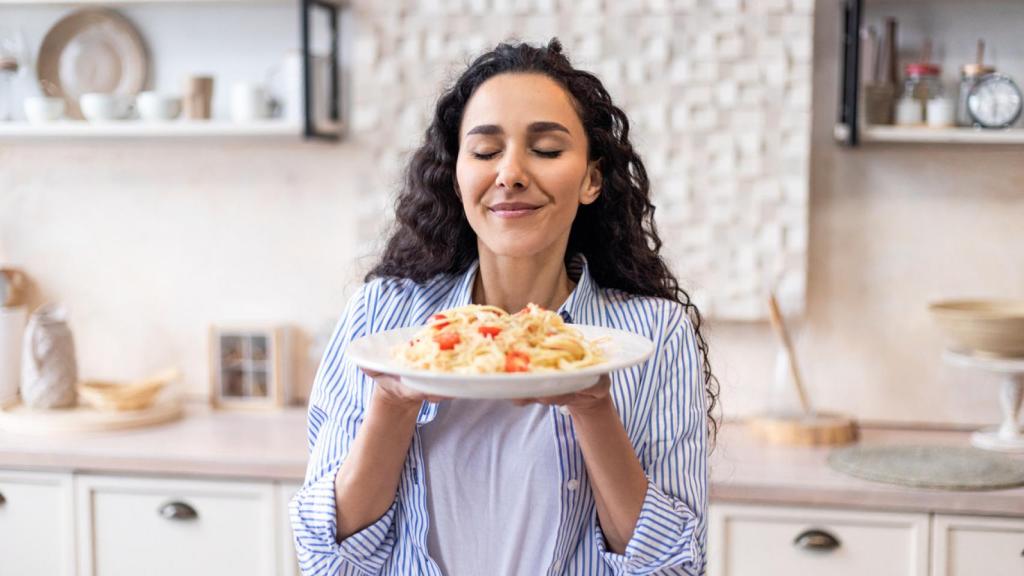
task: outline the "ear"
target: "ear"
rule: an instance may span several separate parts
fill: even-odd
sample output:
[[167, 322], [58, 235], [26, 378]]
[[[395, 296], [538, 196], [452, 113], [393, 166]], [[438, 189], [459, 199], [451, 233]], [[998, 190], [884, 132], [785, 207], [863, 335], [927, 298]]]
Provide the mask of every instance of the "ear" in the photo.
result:
[[587, 175], [583, 182], [583, 186], [580, 197], [580, 204], [589, 205], [596, 201], [601, 192], [603, 181], [603, 177], [600, 168], [600, 159], [590, 162], [588, 165]]

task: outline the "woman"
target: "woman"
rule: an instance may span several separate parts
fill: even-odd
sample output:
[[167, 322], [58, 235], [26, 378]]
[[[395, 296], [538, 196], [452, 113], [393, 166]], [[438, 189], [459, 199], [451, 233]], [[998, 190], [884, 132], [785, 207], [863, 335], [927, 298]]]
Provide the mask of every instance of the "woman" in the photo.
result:
[[[350, 303], [333, 336], [317, 374], [309, 408], [310, 461], [305, 485], [292, 501], [291, 513], [300, 563], [304, 574], [698, 574], [704, 571], [707, 498], [707, 444], [718, 387], [709, 370], [699, 314], [660, 258], [646, 171], [630, 143], [627, 119], [595, 76], [573, 68], [554, 39], [545, 47], [503, 43], [477, 59], [441, 97], [423, 143], [411, 160], [397, 207], [397, 225], [381, 259]], [[473, 302], [515, 311], [531, 302], [558, 312], [569, 322], [627, 329], [655, 341], [656, 354], [644, 365], [604, 377], [594, 386], [573, 394], [515, 402], [436, 398], [413, 392], [391, 375], [361, 372], [346, 359], [346, 346], [354, 339], [383, 330], [422, 325], [437, 311]]]

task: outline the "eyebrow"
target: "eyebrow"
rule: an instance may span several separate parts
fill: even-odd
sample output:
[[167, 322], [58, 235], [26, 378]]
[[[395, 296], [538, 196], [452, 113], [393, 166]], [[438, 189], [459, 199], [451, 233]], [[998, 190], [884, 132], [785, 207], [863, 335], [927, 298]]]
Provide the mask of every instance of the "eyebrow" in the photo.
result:
[[[568, 129], [560, 123], [549, 121], [540, 121], [529, 124], [527, 132], [531, 134], [555, 131], [559, 131], [568, 134], [570, 133]], [[467, 132], [466, 136], [477, 134], [486, 135], [494, 135], [503, 134], [504, 130], [500, 126], [492, 124], [482, 124], [474, 127]]]

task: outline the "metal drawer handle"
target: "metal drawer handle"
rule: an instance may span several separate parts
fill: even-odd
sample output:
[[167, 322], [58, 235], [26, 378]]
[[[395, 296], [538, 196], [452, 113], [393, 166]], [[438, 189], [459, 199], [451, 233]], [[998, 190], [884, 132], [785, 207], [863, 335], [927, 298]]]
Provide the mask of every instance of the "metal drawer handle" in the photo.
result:
[[0, 506], [4, 505], [6, 502], [6, 498], [2, 495], [4, 494], [0, 493]]
[[193, 520], [198, 518], [198, 513], [193, 507], [186, 503], [177, 501], [167, 503], [159, 508], [159, 514], [166, 519], [175, 520]]
[[811, 529], [803, 532], [795, 538], [793, 544], [802, 549], [824, 552], [829, 552], [840, 547], [841, 543], [835, 536], [825, 530], [815, 529]]

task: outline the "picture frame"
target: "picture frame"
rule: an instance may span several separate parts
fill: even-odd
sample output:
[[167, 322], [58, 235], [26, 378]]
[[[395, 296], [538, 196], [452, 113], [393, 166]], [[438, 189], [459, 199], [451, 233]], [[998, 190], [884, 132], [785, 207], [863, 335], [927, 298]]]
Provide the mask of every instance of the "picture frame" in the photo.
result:
[[290, 361], [288, 352], [289, 331], [285, 327], [277, 325], [210, 325], [209, 333], [210, 403], [216, 409], [245, 410], [270, 410], [283, 408], [291, 402]]

